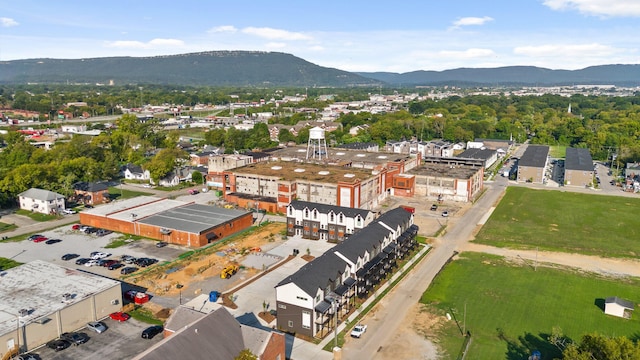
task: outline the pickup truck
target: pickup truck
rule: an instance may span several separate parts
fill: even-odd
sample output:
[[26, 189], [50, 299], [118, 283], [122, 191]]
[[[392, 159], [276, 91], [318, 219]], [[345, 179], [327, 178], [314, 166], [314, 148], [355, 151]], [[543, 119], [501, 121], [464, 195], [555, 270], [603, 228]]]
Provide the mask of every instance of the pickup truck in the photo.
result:
[[366, 332], [367, 326], [368, 325], [358, 324], [353, 329], [350, 334], [350, 336], [356, 338], [360, 338], [362, 334], [363, 334]]

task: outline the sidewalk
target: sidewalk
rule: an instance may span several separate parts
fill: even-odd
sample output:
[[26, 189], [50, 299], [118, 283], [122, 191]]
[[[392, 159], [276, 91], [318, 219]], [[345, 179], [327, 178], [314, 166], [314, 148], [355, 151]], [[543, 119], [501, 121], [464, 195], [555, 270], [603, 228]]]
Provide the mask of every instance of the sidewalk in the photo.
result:
[[4, 215], [0, 218], [0, 222], [17, 225], [19, 227], [10, 231], [0, 232], [0, 237], [6, 237], [10, 238], [56, 228], [66, 225], [79, 222], [79, 214], [67, 215], [60, 219], [50, 221], [40, 222], [35, 221], [25, 216], [14, 214], [13, 213], [8, 215]]

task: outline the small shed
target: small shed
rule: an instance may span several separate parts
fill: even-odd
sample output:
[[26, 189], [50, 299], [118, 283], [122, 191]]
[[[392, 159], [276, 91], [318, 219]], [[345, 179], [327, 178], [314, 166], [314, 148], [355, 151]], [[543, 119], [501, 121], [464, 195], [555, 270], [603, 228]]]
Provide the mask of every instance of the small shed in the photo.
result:
[[632, 311], [634, 310], [634, 304], [630, 301], [618, 298], [619, 297], [609, 297], [605, 299], [605, 308], [604, 310], [605, 314], [626, 318], [631, 318]]

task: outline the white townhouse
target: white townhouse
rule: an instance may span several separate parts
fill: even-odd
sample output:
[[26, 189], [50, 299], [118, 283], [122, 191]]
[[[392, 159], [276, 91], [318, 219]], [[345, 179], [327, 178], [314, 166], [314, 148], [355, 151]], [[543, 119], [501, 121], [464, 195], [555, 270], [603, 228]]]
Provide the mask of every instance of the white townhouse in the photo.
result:
[[61, 213], [65, 208], [65, 198], [63, 195], [47, 190], [35, 188], [32, 188], [24, 192], [23, 192], [18, 195], [19, 199], [20, 208], [26, 210], [46, 214], [56, 214]]

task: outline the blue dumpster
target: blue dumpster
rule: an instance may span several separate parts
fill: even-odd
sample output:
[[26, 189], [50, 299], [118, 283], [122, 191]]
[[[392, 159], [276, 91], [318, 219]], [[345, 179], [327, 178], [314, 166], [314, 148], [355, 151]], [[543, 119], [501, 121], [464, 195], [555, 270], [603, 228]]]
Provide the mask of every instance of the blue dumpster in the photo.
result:
[[216, 302], [218, 298], [219, 294], [217, 291], [211, 291], [209, 295], [209, 301], [212, 302]]

